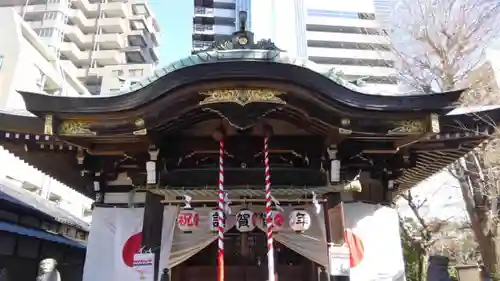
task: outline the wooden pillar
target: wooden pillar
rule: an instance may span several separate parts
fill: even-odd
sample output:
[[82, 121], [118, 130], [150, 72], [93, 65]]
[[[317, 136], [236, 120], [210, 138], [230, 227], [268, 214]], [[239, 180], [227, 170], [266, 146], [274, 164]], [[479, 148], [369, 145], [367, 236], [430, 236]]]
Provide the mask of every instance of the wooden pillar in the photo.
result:
[[144, 216], [142, 232], [142, 244], [145, 249], [150, 249], [155, 254], [154, 269], [154, 280], [158, 280], [160, 250], [162, 234], [164, 205], [160, 202], [163, 198], [161, 196], [154, 194], [150, 192], [147, 192], [146, 196], [144, 212]]
[[[326, 207], [324, 211], [325, 223], [326, 235], [328, 247], [328, 251], [330, 252], [330, 248], [334, 245], [343, 245], [345, 242], [345, 238], [344, 234], [345, 230], [344, 221], [344, 215], [343, 204], [340, 192], [334, 192], [326, 194]], [[347, 276], [330, 276], [330, 281], [349, 281], [351, 277]]]

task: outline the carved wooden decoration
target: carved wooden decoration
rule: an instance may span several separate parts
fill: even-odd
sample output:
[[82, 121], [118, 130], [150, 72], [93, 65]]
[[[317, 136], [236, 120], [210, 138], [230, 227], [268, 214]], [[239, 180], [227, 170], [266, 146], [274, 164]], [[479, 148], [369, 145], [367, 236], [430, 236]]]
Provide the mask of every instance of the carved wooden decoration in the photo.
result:
[[89, 122], [73, 120], [68, 120], [61, 122], [61, 123], [59, 127], [58, 134], [62, 136], [95, 136], [97, 132], [95, 132], [90, 129], [90, 124]]
[[420, 134], [425, 132], [425, 127], [422, 121], [420, 120], [398, 120], [394, 122], [395, 128], [390, 130], [389, 129], [388, 134], [392, 135], [403, 134], [401, 135], [408, 134]]
[[287, 103], [278, 96], [285, 94], [284, 92], [272, 89], [219, 89], [215, 90], [211, 90], [199, 93], [204, 96], [206, 96], [200, 103], [200, 105], [203, 105], [219, 103], [233, 103], [237, 104], [241, 106], [245, 106], [251, 103], [268, 103], [283, 104]]

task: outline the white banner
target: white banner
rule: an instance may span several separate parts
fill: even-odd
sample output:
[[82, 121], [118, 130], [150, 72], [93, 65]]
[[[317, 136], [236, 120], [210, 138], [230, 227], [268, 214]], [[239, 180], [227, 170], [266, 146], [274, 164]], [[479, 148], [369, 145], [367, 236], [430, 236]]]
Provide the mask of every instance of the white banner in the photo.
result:
[[[364, 281], [381, 280], [404, 281], [404, 265], [399, 230], [398, 215], [394, 209], [378, 205], [359, 203], [348, 203], [344, 205], [346, 227], [346, 234], [350, 255], [350, 271], [351, 281]], [[143, 208], [96, 208], [93, 213], [93, 219], [88, 244], [83, 276], [83, 281], [107, 281], [112, 280], [137, 281], [140, 275], [133, 267], [134, 256], [140, 250], [142, 235]], [[164, 212], [159, 272], [165, 267], [170, 268], [183, 262], [206, 247], [216, 239], [216, 234], [210, 231], [210, 208], [195, 208], [200, 216], [200, 229], [191, 233], [182, 233], [175, 224], [178, 208], [173, 206], [166, 206]], [[310, 229], [301, 234], [294, 233], [288, 226], [275, 235], [277, 241], [309, 259], [326, 267], [328, 263], [328, 257], [324, 227], [323, 211], [316, 215], [313, 206], [303, 206], [310, 213], [312, 223]], [[234, 226], [235, 216], [228, 216], [226, 230]], [[283, 214], [287, 217], [292, 208], [286, 206]], [[235, 214], [239, 210], [240, 206], [231, 206]], [[260, 212], [262, 208], [256, 207], [254, 212]]]
[[134, 281], [139, 280], [139, 273], [133, 269], [133, 259], [135, 254], [139, 252], [141, 246], [142, 234], [143, 208], [95, 208], [93, 211], [93, 218], [87, 246], [87, 250], [83, 276], [83, 281], [107, 281], [111, 280]]
[[392, 208], [384, 206], [364, 203], [348, 203], [344, 205], [346, 233], [346, 241], [350, 251], [350, 271], [351, 281], [377, 281], [382, 280], [401, 281], [405, 281], [405, 272], [399, 225], [399, 220], [397, 211]]
[[[111, 280], [132, 281], [136, 281], [141, 280], [141, 274], [134, 267], [134, 257], [141, 250], [142, 236], [142, 228], [144, 208], [98, 208], [94, 208], [91, 229], [88, 240], [86, 257], [83, 275], [83, 281], [107, 281]], [[169, 250], [160, 254], [160, 260], [168, 260], [172, 243], [173, 232], [178, 208], [174, 206], [166, 206], [164, 211], [162, 239], [162, 246]], [[159, 268], [160, 273], [163, 268]]]

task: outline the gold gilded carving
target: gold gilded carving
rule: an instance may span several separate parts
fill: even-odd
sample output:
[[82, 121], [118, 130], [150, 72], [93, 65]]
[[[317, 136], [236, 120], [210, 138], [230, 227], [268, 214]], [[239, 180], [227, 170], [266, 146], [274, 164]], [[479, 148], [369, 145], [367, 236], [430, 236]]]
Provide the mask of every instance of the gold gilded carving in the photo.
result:
[[144, 119], [140, 118], [138, 120], [137, 118], [134, 122], [135, 126], [141, 128], [145, 126], [145, 122]]
[[67, 120], [69, 121], [63, 121], [60, 126], [59, 129], [59, 135], [72, 136], [92, 136], [96, 135], [96, 133], [90, 130], [90, 123], [88, 122], [72, 120]]
[[419, 120], [399, 120], [394, 122], [395, 128], [390, 130], [389, 130], [388, 134], [413, 134], [424, 133], [425, 131], [423, 122]]
[[211, 90], [199, 93], [204, 96], [207, 96], [200, 103], [200, 105], [212, 104], [217, 103], [235, 103], [241, 106], [245, 106], [251, 103], [270, 103], [283, 104], [287, 103], [278, 96], [286, 93], [271, 89], [222, 89], [220, 90]]
[[44, 134], [47, 135], [53, 135], [53, 116], [51, 115], [46, 115], [45, 117], [44, 130]]
[[133, 135], [140, 136], [148, 135], [147, 134], [147, 129], [143, 128], [145, 129], [141, 129], [139, 130], [133, 131]]
[[431, 132], [436, 134], [440, 133], [440, 129], [439, 116], [436, 114], [431, 114], [430, 119]]

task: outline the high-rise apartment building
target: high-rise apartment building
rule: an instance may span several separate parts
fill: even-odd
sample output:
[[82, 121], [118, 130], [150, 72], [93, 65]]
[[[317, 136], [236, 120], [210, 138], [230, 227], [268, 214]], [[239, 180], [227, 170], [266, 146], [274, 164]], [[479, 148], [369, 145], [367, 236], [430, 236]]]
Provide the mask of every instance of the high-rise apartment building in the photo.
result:
[[359, 81], [368, 92], [380, 92], [390, 94], [398, 91], [394, 56], [389, 50], [390, 41], [384, 30], [384, 24], [388, 24], [391, 14], [391, 4], [394, 0], [366, 0], [344, 1], [306, 0], [195, 0], [193, 27], [193, 52], [206, 48], [215, 41], [230, 35], [238, 27], [237, 16], [239, 11], [248, 9], [248, 19], [256, 39], [270, 39], [280, 48], [286, 51], [292, 56], [306, 58], [322, 66], [335, 69], [343, 78], [354, 81]]
[[378, 92], [393, 93], [398, 90], [395, 65], [395, 57], [389, 49], [390, 40], [384, 32], [380, 22], [376, 20], [374, 4], [372, 0], [347, 1], [317, 1], [309, 0], [307, 7], [306, 27], [307, 47], [307, 54], [309, 59], [328, 68], [332, 68], [339, 72], [339, 76], [352, 81], [361, 80], [368, 90], [374, 89]]
[[67, 67], [67, 64], [60, 63], [54, 51], [50, 49], [32, 29], [16, 12], [9, 8], [0, 8], [0, 38], [6, 38], [6, 40], [0, 40], [0, 111], [5, 110], [14, 110], [22, 114], [26, 114], [24, 101], [18, 91], [28, 91], [41, 93], [51, 95], [58, 95], [78, 97], [79, 96], [90, 96], [89, 92], [83, 84], [71, 73], [71, 69]]
[[389, 41], [382, 28], [381, 23], [375, 15], [377, 4], [382, 12], [382, 0], [331, 1], [317, 0], [251, 0], [252, 28], [256, 38], [271, 38], [278, 47], [287, 51], [291, 56], [304, 57], [326, 68], [333, 68], [344, 78], [350, 80], [362, 80], [365, 88], [369, 91], [376, 86], [376, 92], [393, 93], [399, 89], [395, 78], [394, 57], [388, 50]]
[[[195, 52], [206, 48], [216, 41], [229, 37], [232, 33], [236, 31], [240, 24], [239, 25], [238, 11], [246, 11], [250, 14], [250, 4], [251, 0], [194, 0], [193, 32], [192, 35], [192, 51]], [[251, 20], [249, 16], [246, 24], [249, 29], [251, 25]]]
[[59, 58], [88, 89], [93, 94], [118, 92], [125, 80], [138, 80], [152, 73], [158, 61], [159, 33], [160, 29], [148, 5], [148, 0], [9, 0], [0, 2], [0, 6], [12, 6], [43, 40], [49, 46], [56, 52]]

